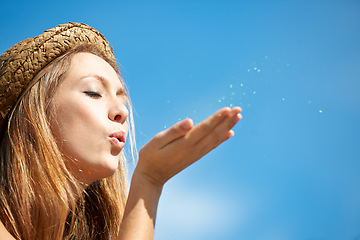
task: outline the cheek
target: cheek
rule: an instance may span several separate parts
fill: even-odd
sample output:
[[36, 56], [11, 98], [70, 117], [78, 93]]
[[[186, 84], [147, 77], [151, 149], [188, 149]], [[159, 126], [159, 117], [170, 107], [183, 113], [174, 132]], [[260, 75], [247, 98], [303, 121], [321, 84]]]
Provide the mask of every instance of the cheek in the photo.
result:
[[104, 115], [101, 108], [97, 108], [94, 106], [89, 106], [86, 104], [79, 104], [79, 101], [67, 101], [66, 104], [58, 103], [54, 110], [52, 125], [52, 129], [56, 139], [63, 151], [68, 152], [70, 147], [71, 152], [84, 151], [89, 151], [89, 148], [97, 142], [100, 137], [101, 122], [103, 122], [102, 115]]

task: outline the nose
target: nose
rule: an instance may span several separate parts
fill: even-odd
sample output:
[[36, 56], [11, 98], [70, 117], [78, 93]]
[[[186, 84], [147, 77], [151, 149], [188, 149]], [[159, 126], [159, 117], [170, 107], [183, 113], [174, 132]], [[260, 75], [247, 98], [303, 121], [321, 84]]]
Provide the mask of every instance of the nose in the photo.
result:
[[112, 105], [109, 112], [109, 119], [112, 121], [117, 122], [123, 124], [125, 123], [127, 118], [129, 114], [129, 112], [126, 106], [123, 102], [118, 101], [114, 101], [112, 104]]

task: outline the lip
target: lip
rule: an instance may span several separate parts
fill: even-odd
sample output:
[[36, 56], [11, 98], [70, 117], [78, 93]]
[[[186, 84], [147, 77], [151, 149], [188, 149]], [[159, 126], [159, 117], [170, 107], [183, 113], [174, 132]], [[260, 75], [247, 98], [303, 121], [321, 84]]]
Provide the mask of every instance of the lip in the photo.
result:
[[122, 131], [118, 131], [109, 135], [109, 138], [111, 142], [114, 146], [118, 148], [123, 149], [125, 144], [126, 138], [126, 133]]

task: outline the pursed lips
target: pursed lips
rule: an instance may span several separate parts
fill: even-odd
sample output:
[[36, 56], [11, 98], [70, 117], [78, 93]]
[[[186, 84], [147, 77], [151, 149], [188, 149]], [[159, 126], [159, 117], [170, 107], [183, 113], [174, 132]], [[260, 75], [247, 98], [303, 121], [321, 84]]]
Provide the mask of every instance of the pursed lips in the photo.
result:
[[117, 147], [122, 149], [124, 147], [126, 139], [126, 133], [122, 131], [118, 131], [116, 132], [115, 132], [109, 135], [109, 137], [112, 143]]

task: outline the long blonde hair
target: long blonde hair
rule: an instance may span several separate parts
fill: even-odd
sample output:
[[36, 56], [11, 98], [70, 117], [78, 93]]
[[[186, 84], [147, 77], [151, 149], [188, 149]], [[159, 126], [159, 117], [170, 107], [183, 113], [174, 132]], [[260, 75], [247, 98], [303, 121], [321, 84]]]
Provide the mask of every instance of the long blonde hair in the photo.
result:
[[[71, 64], [71, 57], [77, 52], [89, 52], [101, 57], [105, 60], [118, 72], [117, 64], [109, 60], [95, 48], [88, 45], [83, 45], [73, 49], [56, 59], [35, 76], [10, 113], [7, 127], [1, 143], [0, 154], [0, 220], [12, 235], [18, 239], [113, 239], [118, 233], [127, 197], [128, 188], [127, 177], [127, 161], [123, 152], [118, 171], [111, 177], [95, 181], [83, 191], [79, 183], [65, 166], [64, 157], [56, 143], [49, 124], [49, 118], [51, 117], [52, 97]], [[131, 104], [129, 99], [129, 115], [131, 156], [134, 157], [135, 146], [134, 129]]]

